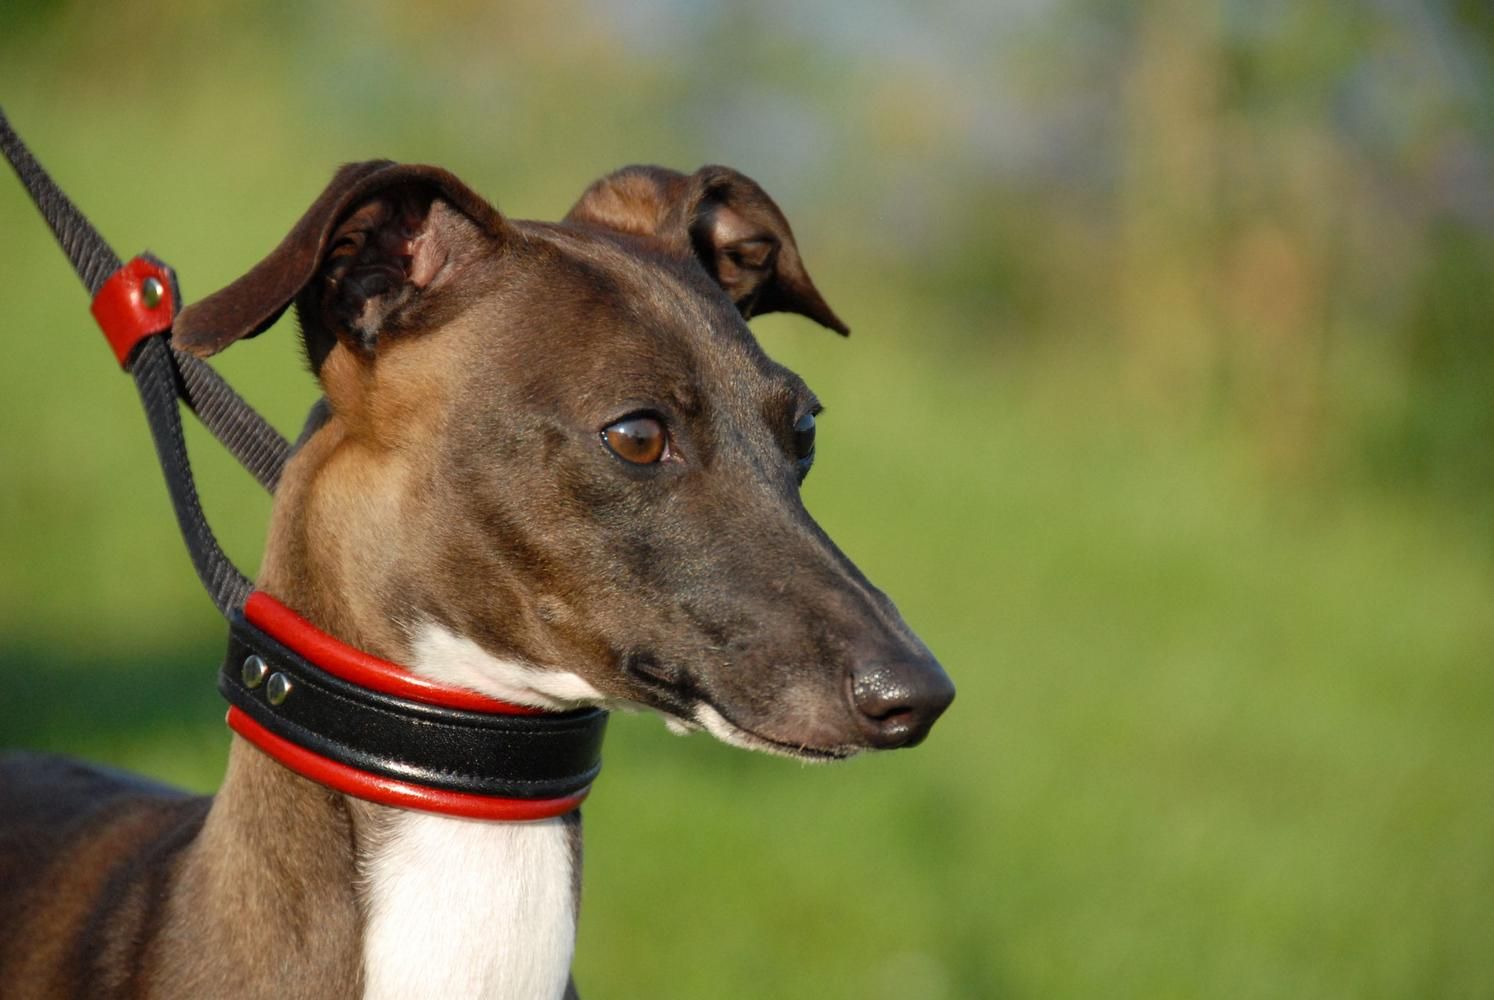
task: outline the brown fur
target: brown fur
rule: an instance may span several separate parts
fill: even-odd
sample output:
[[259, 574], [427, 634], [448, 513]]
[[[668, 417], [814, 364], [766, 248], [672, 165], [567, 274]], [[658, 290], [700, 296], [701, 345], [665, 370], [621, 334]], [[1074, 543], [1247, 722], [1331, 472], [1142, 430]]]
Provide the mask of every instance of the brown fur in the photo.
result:
[[0, 975], [6, 998], [204, 997], [325, 998], [358, 995], [362, 926], [355, 886], [359, 841], [349, 800], [288, 772], [235, 737], [227, 778], [213, 800], [133, 785], [128, 779], [58, 758], [8, 754], [0, 764], [0, 801], [6, 802], [6, 822], [0, 825], [0, 903]]

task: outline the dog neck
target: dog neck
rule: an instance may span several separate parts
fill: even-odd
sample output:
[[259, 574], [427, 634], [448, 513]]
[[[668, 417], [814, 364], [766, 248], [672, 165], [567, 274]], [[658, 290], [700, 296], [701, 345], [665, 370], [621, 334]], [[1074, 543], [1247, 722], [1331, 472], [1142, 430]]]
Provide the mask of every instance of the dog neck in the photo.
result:
[[[417, 995], [521, 998], [559, 996], [566, 986], [574, 948], [580, 885], [581, 840], [579, 812], [538, 822], [492, 823], [401, 811], [387, 818], [387, 832], [363, 863], [368, 919], [364, 950], [365, 1000], [390, 1000]], [[417, 631], [411, 663], [423, 675], [524, 704], [556, 707], [597, 695], [577, 677], [533, 670], [518, 662], [493, 658], [470, 640], [430, 624]]]
[[[579, 814], [529, 822], [472, 820], [387, 807], [321, 789], [236, 738], [235, 753], [257, 757], [250, 766], [231, 771], [213, 812], [249, 796], [263, 802], [265, 783], [317, 803], [311, 814], [267, 819], [261, 812], [246, 818], [260, 829], [235, 832], [245, 838], [308, 821], [325, 830], [341, 825], [343, 862], [312, 894], [342, 901], [342, 911], [356, 914], [356, 926], [339, 931], [356, 956], [364, 997], [453, 996], [504, 998], [559, 996], [565, 988], [574, 946], [579, 890], [581, 844]], [[420, 641], [412, 642], [404, 623], [393, 621], [358, 582], [357, 567], [344, 562], [317, 532], [310, 485], [341, 434], [334, 422], [310, 438], [292, 463], [279, 490], [260, 586], [298, 611], [320, 629], [375, 656], [401, 663], [432, 679], [473, 686], [471, 645], [443, 631], [424, 632]], [[445, 662], [460, 650], [462, 661]]]
[[[565, 987], [574, 946], [580, 869], [579, 814], [537, 813], [551, 818], [525, 821], [480, 820], [393, 807], [337, 793], [302, 776], [321, 777], [269, 746], [265, 750], [295, 769], [291, 771], [265, 756], [260, 738], [235, 725], [245, 740], [235, 739], [234, 762], [205, 830], [206, 881], [220, 876], [211, 859], [233, 859], [236, 872], [248, 852], [257, 865], [269, 867], [285, 885], [272, 880], [263, 911], [277, 915], [329, 900], [329, 912], [343, 915], [334, 928], [317, 926], [318, 938], [343, 941], [358, 957], [336, 963], [358, 969], [366, 997], [391, 998], [426, 994], [499, 998], [559, 996]], [[282, 942], [292, 953], [300, 942]], [[225, 907], [242, 914], [244, 905]]]
[[160, 966], [181, 977], [181, 995], [352, 996], [391, 998], [428, 995], [497, 998], [559, 997], [566, 986], [574, 945], [579, 892], [581, 843], [579, 815], [522, 823], [479, 821], [394, 809], [338, 794], [293, 774], [236, 736], [227, 775], [199, 838], [182, 862], [181, 891], [173, 896]]

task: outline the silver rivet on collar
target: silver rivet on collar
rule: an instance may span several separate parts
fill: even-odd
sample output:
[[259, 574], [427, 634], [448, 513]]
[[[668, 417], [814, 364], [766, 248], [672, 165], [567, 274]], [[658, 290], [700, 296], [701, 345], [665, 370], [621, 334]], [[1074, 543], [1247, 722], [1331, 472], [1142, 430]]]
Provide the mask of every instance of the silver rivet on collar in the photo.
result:
[[241, 678], [245, 686], [251, 689], [257, 688], [265, 679], [269, 672], [268, 667], [259, 655], [251, 654], [242, 663]]
[[164, 286], [158, 278], [151, 276], [144, 279], [141, 286], [141, 295], [144, 305], [148, 308], [156, 308], [161, 302], [164, 296]]
[[292, 681], [282, 673], [276, 672], [269, 676], [266, 688], [266, 696], [269, 703], [273, 706], [279, 706], [286, 700], [293, 688]]

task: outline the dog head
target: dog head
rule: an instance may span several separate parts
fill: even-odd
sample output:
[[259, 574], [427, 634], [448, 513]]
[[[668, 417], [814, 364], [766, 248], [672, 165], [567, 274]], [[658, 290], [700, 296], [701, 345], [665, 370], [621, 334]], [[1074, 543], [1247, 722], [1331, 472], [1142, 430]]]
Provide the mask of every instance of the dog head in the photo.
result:
[[308, 357], [327, 397], [321, 419], [286, 471], [277, 499], [261, 584], [340, 636], [443, 679], [514, 700], [555, 708], [585, 702], [641, 704], [735, 744], [813, 759], [918, 743], [954, 696], [951, 682], [895, 609], [823, 533], [801, 504], [799, 486], [814, 461], [817, 399], [801, 379], [765, 355], [744, 321], [762, 312], [795, 311], [843, 334], [848, 331], [809, 280], [788, 222], [760, 186], [730, 168], [706, 167], [689, 176], [655, 167], [629, 167], [595, 183], [559, 225], [508, 219], [445, 170], [377, 161], [345, 167], [277, 249], [237, 282], [183, 311], [173, 332], [176, 346], [205, 356], [266, 328], [294, 300]]

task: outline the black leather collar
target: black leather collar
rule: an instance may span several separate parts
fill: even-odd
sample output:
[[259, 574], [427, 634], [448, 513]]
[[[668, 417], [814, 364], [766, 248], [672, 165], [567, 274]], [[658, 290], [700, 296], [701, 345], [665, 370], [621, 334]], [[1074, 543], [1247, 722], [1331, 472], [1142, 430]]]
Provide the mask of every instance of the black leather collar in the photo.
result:
[[228, 701], [270, 734], [314, 755], [366, 774], [440, 791], [523, 800], [555, 800], [582, 795], [598, 774], [607, 712], [593, 707], [561, 713], [515, 714], [475, 711], [424, 703], [373, 690], [338, 678], [260, 630], [237, 611], [231, 618], [228, 651], [219, 676], [218, 688]]

